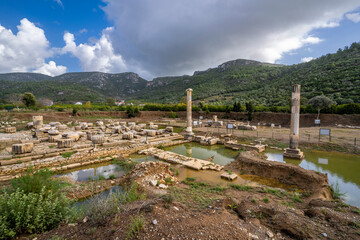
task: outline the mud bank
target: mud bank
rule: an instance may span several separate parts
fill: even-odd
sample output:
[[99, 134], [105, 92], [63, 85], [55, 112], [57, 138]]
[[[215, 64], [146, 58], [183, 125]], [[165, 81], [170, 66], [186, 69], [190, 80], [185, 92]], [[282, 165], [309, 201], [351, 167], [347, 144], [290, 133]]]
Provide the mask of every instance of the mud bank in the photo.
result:
[[225, 169], [244, 174], [248, 174], [257, 175], [261, 177], [273, 179], [285, 184], [294, 185], [305, 191], [310, 192], [312, 198], [318, 198], [326, 200], [331, 200], [332, 196], [328, 181], [327, 175], [313, 171], [304, 169], [298, 166], [266, 160], [266, 157], [261, 156], [254, 151], [247, 151], [241, 153], [236, 160], [226, 166]]

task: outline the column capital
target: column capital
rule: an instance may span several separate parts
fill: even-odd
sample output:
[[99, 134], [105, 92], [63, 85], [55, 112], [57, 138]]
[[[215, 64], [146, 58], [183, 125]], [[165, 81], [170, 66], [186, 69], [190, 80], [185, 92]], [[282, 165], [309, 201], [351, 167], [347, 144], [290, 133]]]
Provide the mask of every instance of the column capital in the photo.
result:
[[192, 92], [194, 90], [190, 88], [189, 88], [185, 90], [188, 92]]

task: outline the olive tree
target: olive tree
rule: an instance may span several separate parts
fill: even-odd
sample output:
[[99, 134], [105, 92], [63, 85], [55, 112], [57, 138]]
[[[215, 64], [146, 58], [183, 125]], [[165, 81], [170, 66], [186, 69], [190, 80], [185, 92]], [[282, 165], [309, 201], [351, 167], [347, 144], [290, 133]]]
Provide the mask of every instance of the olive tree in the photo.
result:
[[23, 94], [22, 99], [23, 102], [26, 107], [31, 107], [36, 106], [36, 100], [35, 96], [31, 93], [29, 92], [27, 92]]
[[323, 109], [330, 107], [330, 106], [335, 103], [330, 99], [327, 97], [323, 95], [319, 96], [316, 96], [312, 98], [308, 101], [308, 105], [309, 103], [313, 108], [317, 109], [318, 112], [317, 119], [319, 119], [320, 111]]

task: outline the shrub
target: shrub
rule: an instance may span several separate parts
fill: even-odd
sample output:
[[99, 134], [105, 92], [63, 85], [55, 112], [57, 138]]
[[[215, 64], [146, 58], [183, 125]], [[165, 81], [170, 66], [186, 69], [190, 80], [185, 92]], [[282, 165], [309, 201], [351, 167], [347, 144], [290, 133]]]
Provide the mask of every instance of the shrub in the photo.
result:
[[14, 191], [18, 189], [22, 191], [26, 194], [31, 193], [36, 193], [40, 194], [43, 188], [45, 191], [45, 193], [50, 192], [54, 193], [52, 194], [57, 194], [59, 191], [64, 185], [64, 184], [57, 180], [53, 179], [52, 180], [52, 176], [53, 172], [47, 169], [42, 169], [38, 171], [34, 172], [34, 171], [30, 169], [25, 176], [23, 176], [17, 179], [13, 179], [11, 182], [11, 185]]
[[137, 215], [130, 218], [130, 223], [128, 227], [127, 235], [126, 239], [132, 239], [136, 238], [136, 237], [140, 231], [144, 226], [145, 222], [145, 220], [144, 216], [140, 215]]
[[129, 105], [128, 107], [127, 105], [126, 112], [129, 118], [135, 117], [139, 112], [139, 108], [135, 106], [131, 105]]
[[10, 194], [4, 193], [0, 199], [0, 239], [11, 238], [20, 233], [37, 233], [46, 231], [56, 227], [69, 216], [69, 201], [62, 195], [57, 196], [44, 188], [38, 193], [31, 193], [27, 194], [23, 191], [19, 189]]
[[175, 113], [171, 111], [169, 114], [169, 118], [178, 118], [178, 115]]

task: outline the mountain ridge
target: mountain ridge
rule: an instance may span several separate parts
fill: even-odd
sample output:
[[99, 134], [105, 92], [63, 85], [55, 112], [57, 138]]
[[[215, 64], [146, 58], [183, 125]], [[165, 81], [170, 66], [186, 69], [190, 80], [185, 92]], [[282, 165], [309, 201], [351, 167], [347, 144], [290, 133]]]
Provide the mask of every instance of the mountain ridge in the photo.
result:
[[[53, 77], [36, 73], [10, 73], [0, 74], [0, 98], [5, 99], [12, 94], [18, 94], [28, 91], [33, 92], [37, 98], [44, 97], [57, 101], [71, 102], [76, 101], [105, 101], [107, 97], [137, 100], [144, 102], [177, 103], [184, 97], [186, 88], [193, 88], [193, 100], [198, 101], [203, 101], [215, 104], [227, 104], [237, 100], [242, 103], [252, 100], [255, 104], [274, 105], [287, 105], [291, 90], [291, 84], [302, 84], [302, 99], [307, 100], [314, 96], [323, 94], [328, 96], [339, 103], [360, 102], [360, 43], [353, 43], [351, 46], [332, 54], [328, 54], [309, 62], [291, 65], [274, 64], [245, 59], [238, 59], [225, 62], [216, 67], [201, 71], [196, 71], [191, 75], [158, 77], [148, 81], [140, 77], [137, 73], [129, 72], [120, 73], [86, 72], [79, 72], [67, 73]], [[42, 85], [46, 85], [46, 92], [40, 89]]]

